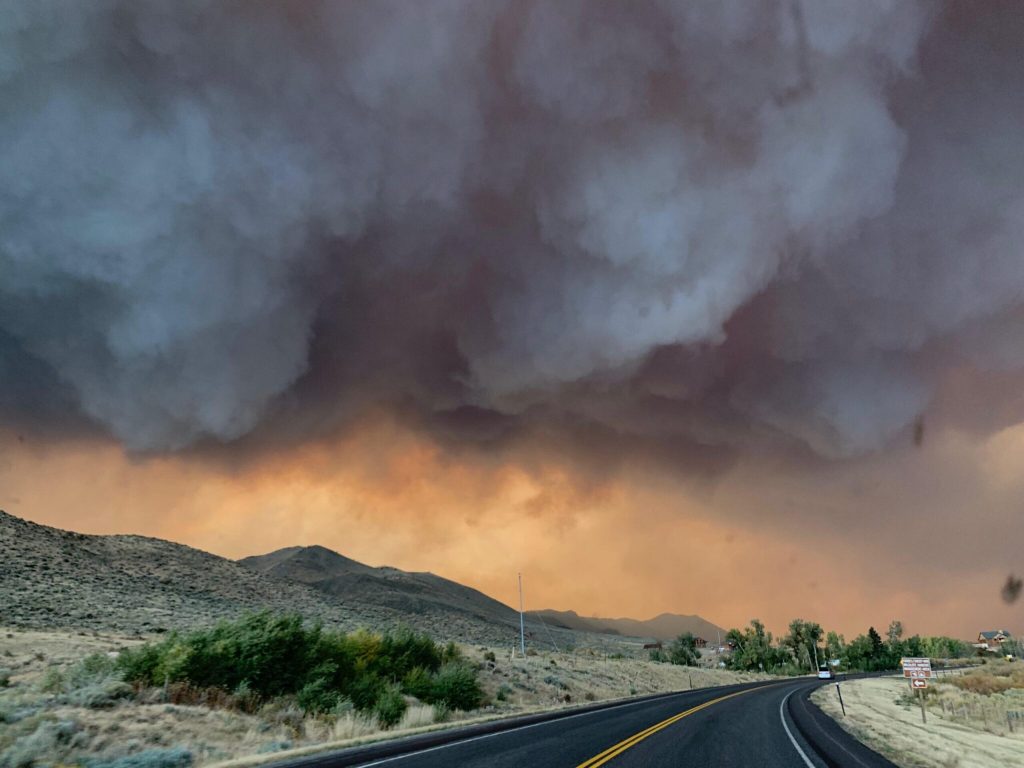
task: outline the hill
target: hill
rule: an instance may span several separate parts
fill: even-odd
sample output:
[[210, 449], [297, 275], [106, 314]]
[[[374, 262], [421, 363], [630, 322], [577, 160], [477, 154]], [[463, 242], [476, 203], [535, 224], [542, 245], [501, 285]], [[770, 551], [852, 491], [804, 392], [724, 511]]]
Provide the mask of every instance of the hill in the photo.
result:
[[[216, 620], [265, 609], [281, 612], [296, 612], [348, 630], [364, 626], [378, 630], [405, 625], [436, 635], [439, 639], [511, 644], [518, 630], [517, 613], [477, 592], [429, 574], [405, 574], [361, 565], [322, 548], [290, 548], [244, 564], [170, 541], [133, 535], [85, 535], [39, 525], [0, 511], [0, 625], [49, 629], [61, 627], [147, 633], [207, 625]], [[341, 573], [349, 573], [357, 580], [343, 587]], [[427, 595], [424, 599], [415, 598], [415, 589]]]
[[369, 602], [404, 614], [431, 613], [463, 616], [466, 620], [518, 628], [518, 612], [479, 591], [431, 573], [406, 572], [392, 567], [370, 567], [320, 546], [290, 547], [263, 555], [244, 558], [238, 562], [249, 569], [278, 579], [305, 584], [344, 602]]
[[[235, 561], [177, 543], [135, 535], [85, 535], [36, 524], [0, 511], [0, 625], [40, 629], [73, 628], [144, 634], [195, 627], [258, 610], [294, 612], [346, 630], [367, 627], [378, 631], [407, 625], [443, 640], [454, 639], [510, 647], [518, 640], [519, 612], [479, 591], [434, 574], [407, 572], [394, 568], [368, 566], [320, 546], [292, 547]], [[668, 639], [686, 630], [713, 640], [717, 628], [700, 618], [665, 614], [645, 622], [628, 619], [584, 619], [574, 612], [530, 612], [526, 615], [527, 641], [542, 647], [622, 644], [614, 635]]]
[[665, 641], [675, 639], [678, 635], [688, 632], [707, 640], [709, 644], [714, 644], [720, 635], [724, 637], [726, 631], [698, 615], [685, 615], [664, 613], [646, 621], [628, 618], [583, 618], [574, 611], [559, 611], [550, 609], [537, 612], [546, 621], [554, 625], [578, 631], [622, 635], [631, 637], [652, 638]]

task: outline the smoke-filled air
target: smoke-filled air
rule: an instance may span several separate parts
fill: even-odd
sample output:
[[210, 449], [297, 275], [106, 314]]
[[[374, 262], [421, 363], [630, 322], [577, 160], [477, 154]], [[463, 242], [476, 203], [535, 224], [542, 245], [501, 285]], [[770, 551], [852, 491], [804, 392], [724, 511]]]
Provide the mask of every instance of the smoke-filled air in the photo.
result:
[[[813, 518], [857, 519], [856, 499], [891, 455], [908, 462], [941, 434], [981, 442], [1024, 420], [1024, 156], [1019, 143], [1024, 117], [1024, 10], [1014, 1], [849, 0], [290, 2], [34, 2], [0, 2], [0, 420], [10, 435], [115, 443], [128, 465], [154, 472], [154, 461], [268, 461], [318, 441], [357, 441], [368, 419], [384, 419], [443, 463], [523, 461], [542, 454], [585, 476], [630, 458], [678, 492], [732, 478], [714, 502], [759, 525], [830, 493], [832, 473], [844, 473], [842, 504], [817, 506]], [[1004, 574], [1016, 566], [1002, 542], [971, 556]], [[794, 502], [789, 472], [813, 479]], [[899, 520], [903, 504], [870, 513]], [[721, 621], [745, 622], [746, 603]], [[929, 472], [914, 469], [915, 483], [930, 488]], [[478, 489], [438, 507], [482, 498]], [[380, 555], [402, 561], [398, 545]]]

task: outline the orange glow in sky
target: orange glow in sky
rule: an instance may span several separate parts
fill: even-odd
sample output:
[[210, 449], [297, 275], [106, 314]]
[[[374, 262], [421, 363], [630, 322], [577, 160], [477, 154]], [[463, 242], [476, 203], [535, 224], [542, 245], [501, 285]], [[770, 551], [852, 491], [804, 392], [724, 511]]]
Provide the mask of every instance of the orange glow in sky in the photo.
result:
[[[369, 564], [430, 571], [475, 587], [509, 604], [515, 602], [516, 572], [524, 572], [528, 606], [577, 610], [584, 615], [648, 617], [662, 612], [697, 613], [728, 628], [758, 616], [778, 631], [793, 617], [815, 619], [850, 636], [899, 617], [911, 633], [971, 636], [979, 626], [1015, 625], [1016, 614], [997, 597], [1006, 559], [1001, 542], [1019, 540], [1021, 523], [1012, 506], [1022, 483], [1014, 471], [1024, 450], [1024, 428], [1007, 431], [976, 447], [950, 434], [925, 462], [914, 453], [782, 481], [768, 466], [743, 465], [712, 482], [688, 483], [642, 466], [627, 465], [599, 482], [553, 460], [544, 464], [516, 462], [516, 457], [453, 457], [431, 442], [384, 419], [366, 425], [342, 439], [309, 444], [230, 467], [188, 456], [131, 459], [114, 443], [64, 441], [54, 445], [4, 436], [0, 465], [0, 507], [37, 522], [87, 533], [135, 533], [169, 539], [235, 559], [291, 545], [320, 544]], [[935, 465], [965, 467], [954, 473], [935, 473]], [[915, 499], [905, 497], [907, 487], [928, 489]], [[984, 511], [969, 504], [984, 497]]]

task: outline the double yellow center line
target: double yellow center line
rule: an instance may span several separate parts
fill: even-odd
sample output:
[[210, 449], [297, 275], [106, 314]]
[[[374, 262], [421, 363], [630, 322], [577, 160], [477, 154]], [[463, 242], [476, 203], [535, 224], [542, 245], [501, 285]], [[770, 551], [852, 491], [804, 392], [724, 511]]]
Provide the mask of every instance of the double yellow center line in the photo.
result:
[[650, 736], [682, 719], [722, 701], [754, 691], [761, 688], [752, 688], [733, 693], [710, 700], [673, 716], [650, 727], [616, 744], [597, 755], [580, 764], [577, 768], [598, 768]]

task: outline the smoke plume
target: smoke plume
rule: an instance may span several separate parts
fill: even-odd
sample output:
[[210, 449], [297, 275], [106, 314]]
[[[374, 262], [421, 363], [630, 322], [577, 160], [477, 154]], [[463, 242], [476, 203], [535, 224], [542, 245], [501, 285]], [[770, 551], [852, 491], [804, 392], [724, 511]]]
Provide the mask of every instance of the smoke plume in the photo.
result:
[[396, 2], [61, 2], [6, 3], [0, 24], [0, 410], [7, 421], [85, 419], [139, 451], [169, 450], [281, 430], [300, 435], [336, 427], [372, 407], [412, 414], [424, 427], [458, 441], [486, 441], [540, 426], [581, 442], [594, 431], [657, 450], [682, 444], [737, 450], [780, 443], [827, 457], [861, 456], [911, 434], [954, 370], [999, 378], [1011, 393], [1024, 366], [1024, 194], [1019, 132], [1024, 120], [1024, 9], [1012, 1], [987, 3], [983, 14], [967, 2], [725, 0], [713, 2], [543, 0]]

